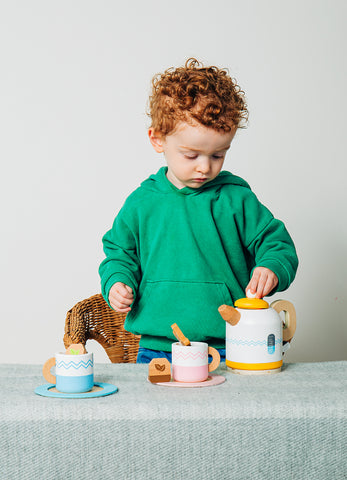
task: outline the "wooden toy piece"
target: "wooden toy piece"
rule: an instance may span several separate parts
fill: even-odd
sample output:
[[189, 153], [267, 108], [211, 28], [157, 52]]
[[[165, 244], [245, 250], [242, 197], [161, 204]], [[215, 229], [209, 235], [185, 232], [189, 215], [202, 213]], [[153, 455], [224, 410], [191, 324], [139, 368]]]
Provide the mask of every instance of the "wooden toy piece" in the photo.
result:
[[157, 358], [152, 360], [149, 364], [149, 371], [148, 378], [150, 382], [154, 383], [167, 382], [171, 382], [171, 366], [169, 361], [165, 358]]
[[180, 329], [176, 323], [174, 324], [172, 324], [171, 327], [173, 331], [173, 333], [180, 343], [186, 346], [190, 346], [190, 342], [188, 338], [185, 337]]
[[218, 308], [218, 310], [223, 319], [228, 323], [233, 326], [237, 325], [241, 317], [241, 316], [240, 312], [233, 307], [227, 305], [223, 305]]
[[208, 367], [208, 371], [211, 372], [213, 371], [219, 366], [220, 362], [220, 355], [218, 351], [214, 348], [209, 346], [208, 349], [208, 354], [212, 356], [212, 361], [209, 365]]
[[283, 340], [290, 342], [293, 337], [296, 330], [296, 312], [293, 304], [288, 301], [284, 300], [277, 300], [272, 302], [270, 306], [272, 308], [278, 313], [284, 310], [285, 316], [285, 322], [283, 328]]
[[75, 355], [79, 355], [86, 354], [87, 352], [84, 345], [82, 344], [71, 344], [66, 350], [66, 354]]
[[54, 384], [56, 383], [56, 378], [51, 372], [51, 368], [55, 365], [56, 361], [55, 357], [53, 357], [48, 360], [45, 363], [42, 370], [43, 377], [45, 378], [47, 382]]

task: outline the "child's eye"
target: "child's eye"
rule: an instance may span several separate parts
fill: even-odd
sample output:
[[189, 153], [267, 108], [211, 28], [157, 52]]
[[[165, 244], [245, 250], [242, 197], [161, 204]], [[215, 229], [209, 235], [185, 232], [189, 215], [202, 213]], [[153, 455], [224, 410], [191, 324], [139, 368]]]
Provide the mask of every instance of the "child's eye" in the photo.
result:
[[199, 155], [193, 155], [195, 154], [191, 155], [186, 155], [188, 154], [185, 155], [184, 154], [185, 158], [192, 160], [196, 159], [198, 156]]
[[223, 158], [223, 154], [218, 154], [220, 155], [216, 154], [212, 156], [214, 159], [219, 159]]

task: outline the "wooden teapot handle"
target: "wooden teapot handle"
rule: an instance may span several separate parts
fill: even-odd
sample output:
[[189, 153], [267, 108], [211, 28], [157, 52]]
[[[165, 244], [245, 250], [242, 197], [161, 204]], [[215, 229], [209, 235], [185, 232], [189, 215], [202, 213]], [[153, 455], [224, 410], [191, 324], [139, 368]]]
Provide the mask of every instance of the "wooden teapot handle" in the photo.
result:
[[294, 307], [292, 303], [288, 301], [282, 300], [277, 300], [272, 302], [270, 306], [272, 308], [278, 313], [284, 310], [285, 314], [285, 321], [283, 327], [283, 341], [290, 341], [293, 337], [296, 330], [296, 312]]

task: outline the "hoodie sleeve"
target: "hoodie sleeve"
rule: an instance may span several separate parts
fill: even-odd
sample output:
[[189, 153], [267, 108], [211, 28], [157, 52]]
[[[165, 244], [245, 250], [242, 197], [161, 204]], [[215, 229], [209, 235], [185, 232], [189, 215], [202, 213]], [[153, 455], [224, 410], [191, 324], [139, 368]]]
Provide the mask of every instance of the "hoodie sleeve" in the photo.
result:
[[106, 256], [99, 268], [99, 272], [101, 279], [101, 288], [104, 299], [108, 302], [109, 292], [114, 283], [121, 282], [131, 287], [135, 298], [140, 280], [140, 265], [138, 257], [138, 244], [136, 232], [136, 228], [126, 220], [132, 218], [128, 214], [124, 206], [116, 218], [113, 225], [112, 229], [107, 232], [102, 239], [104, 252]]
[[248, 247], [248, 250], [255, 260], [255, 267], [265, 267], [271, 270], [277, 275], [279, 283], [276, 289], [271, 292], [272, 294], [278, 291], [283, 291], [287, 289], [294, 280], [298, 265], [298, 260], [294, 244], [284, 224], [279, 220], [272, 218], [268, 224], [258, 234]]
[[255, 267], [265, 267], [271, 270], [277, 275], [279, 283], [275, 290], [271, 291], [271, 295], [277, 291], [283, 291], [287, 289], [293, 281], [298, 267], [298, 259], [294, 244], [283, 222], [273, 217], [272, 213], [263, 205], [259, 201], [250, 190], [243, 204], [242, 227], [242, 232], [246, 248], [253, 260], [254, 264], [251, 274], [251, 276]]

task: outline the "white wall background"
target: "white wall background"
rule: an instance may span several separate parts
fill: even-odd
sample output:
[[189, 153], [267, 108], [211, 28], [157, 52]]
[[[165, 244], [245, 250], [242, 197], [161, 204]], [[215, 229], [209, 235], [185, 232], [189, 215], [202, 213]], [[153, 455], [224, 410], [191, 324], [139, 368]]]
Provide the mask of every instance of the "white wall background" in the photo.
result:
[[[346, 119], [346, 2], [334, 0], [243, 0], [140, 1], [44, 0], [1, 1], [0, 8], [0, 67], [1, 251], [1, 338], [0, 361], [10, 363], [41, 363], [55, 352], [61, 350], [66, 311], [78, 301], [100, 291], [97, 268], [103, 257], [101, 239], [128, 194], [145, 178], [163, 165], [163, 159], [152, 150], [146, 136], [147, 119], [145, 111], [152, 75], [166, 68], [183, 64], [188, 57], [194, 56], [206, 63], [226, 67], [246, 92], [250, 113], [249, 129], [238, 132], [226, 162], [226, 168], [247, 179], [260, 199], [286, 224], [297, 246], [300, 264], [296, 280], [288, 291], [278, 296], [293, 301], [297, 310], [298, 328], [286, 361], [322, 361], [347, 359], [346, 274], [347, 270]], [[109, 359], [95, 341], [88, 346], [100, 363]]]

